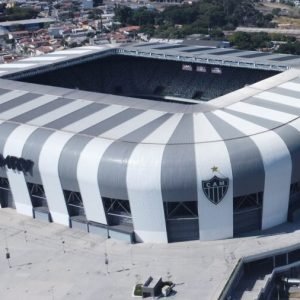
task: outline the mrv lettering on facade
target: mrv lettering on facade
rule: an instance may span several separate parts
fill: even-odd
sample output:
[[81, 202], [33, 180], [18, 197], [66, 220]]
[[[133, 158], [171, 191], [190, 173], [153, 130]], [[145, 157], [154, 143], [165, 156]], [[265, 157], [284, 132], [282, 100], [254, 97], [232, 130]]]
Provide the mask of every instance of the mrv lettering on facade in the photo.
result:
[[33, 162], [31, 160], [27, 160], [22, 158], [20, 158], [13, 156], [9, 156], [9, 155], [4, 158], [4, 157], [1, 153], [0, 155], [0, 167], [5, 167], [5, 166], [9, 169], [20, 171], [27, 173], [31, 171], [33, 166]]

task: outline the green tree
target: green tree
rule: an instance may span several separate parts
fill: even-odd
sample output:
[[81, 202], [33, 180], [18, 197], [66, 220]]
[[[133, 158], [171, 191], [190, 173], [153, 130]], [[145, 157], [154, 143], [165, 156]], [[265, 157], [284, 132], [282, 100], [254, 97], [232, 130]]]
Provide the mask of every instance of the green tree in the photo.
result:
[[119, 22], [123, 25], [133, 25], [132, 19], [133, 15], [133, 11], [131, 8], [126, 6], [116, 5], [114, 10], [115, 16], [115, 20]]
[[288, 42], [285, 44], [280, 45], [276, 52], [279, 53], [291, 54], [296, 55], [300, 55], [300, 42], [298, 41], [294, 42]]
[[281, 9], [279, 8], [275, 8], [273, 9], [272, 10], [272, 14], [275, 16], [279, 16], [279, 15], [281, 11]]
[[[115, 20], [119, 21], [123, 25], [139, 25], [148, 30], [146, 25], [154, 25], [158, 26], [154, 32], [154, 36], [169, 38], [176, 36], [184, 37], [189, 34], [196, 33], [210, 33], [214, 37], [219, 38], [223, 36], [220, 31], [225, 30], [234, 30], [238, 25], [251, 26], [263, 26], [272, 27], [272, 20], [274, 16], [271, 14], [264, 15], [255, 8], [254, 1], [244, 0], [200, 0], [190, 5], [186, 4], [179, 6], [170, 6], [161, 12], [154, 10], [150, 10], [145, 7], [134, 10], [125, 6], [115, 5]], [[175, 26], [176, 25], [181, 25], [181, 27]]]
[[5, 14], [0, 16], [0, 22], [7, 21], [19, 20], [26, 19], [36, 18], [39, 12], [31, 8], [26, 8], [16, 7], [18, 6], [10, 8], [5, 9], [4, 13]]

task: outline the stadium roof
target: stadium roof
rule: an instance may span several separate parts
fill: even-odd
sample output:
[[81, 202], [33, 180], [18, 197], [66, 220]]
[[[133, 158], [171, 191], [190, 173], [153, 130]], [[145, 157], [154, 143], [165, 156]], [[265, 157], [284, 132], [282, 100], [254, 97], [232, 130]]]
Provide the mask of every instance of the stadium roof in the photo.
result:
[[[155, 57], [153, 53], [160, 53], [165, 56], [172, 55], [180, 56], [179, 60], [191, 52], [185, 52], [189, 47], [178, 45], [149, 44], [149, 45], [122, 46], [118, 48], [110, 45], [104, 46], [90, 46], [60, 51], [41, 56], [27, 58], [15, 63], [0, 65], [0, 119], [7, 122], [27, 124], [31, 126], [48, 128], [52, 130], [59, 130], [77, 134], [136, 143], [141, 143], [139, 132], [145, 130], [150, 123], [158, 128], [156, 133], [148, 137], [143, 143], [154, 144], [164, 143], [163, 137], [165, 132], [176, 126], [183, 127], [179, 134], [170, 142], [176, 144], [214, 142], [220, 140], [234, 139], [278, 129], [287, 125], [298, 126], [300, 113], [300, 69], [291, 67], [296, 61], [300, 63], [300, 58], [295, 56], [293, 64], [292, 59], [279, 62], [288, 70], [279, 74], [221, 97], [194, 105], [187, 105], [179, 103], [171, 103], [90, 92], [14, 81], [8, 79], [16, 78], [25, 72], [35, 74], [45, 69], [52, 70], [56, 67], [60, 67], [116, 53], [123, 55], [133, 55], [133, 51], [140, 51], [146, 53], [152, 53], [150, 57]], [[243, 56], [256, 53], [231, 50], [231, 54], [223, 49], [205, 49], [198, 54], [204, 59], [213, 56], [223, 60], [229, 57], [234, 61]], [[262, 61], [266, 64], [270, 63], [271, 59], [287, 56], [275, 54]], [[194, 125], [201, 129], [195, 137], [191, 137]], [[256, 62], [257, 57], [246, 60]], [[161, 121], [169, 120], [160, 127]], [[131, 131], [135, 134], [125, 134]], [[72, 124], [67, 126], [63, 124]]]
[[58, 51], [41, 56], [35, 57], [29, 57], [11, 64], [6, 64], [0, 65], [0, 77], [6, 77], [11, 74], [13, 74], [43, 67], [43, 69], [48, 65], [57, 64], [64, 62], [68, 65], [75, 63], [79, 63], [83, 60], [91, 60], [96, 58], [102, 56], [104, 52], [110, 49], [112, 54], [114, 53], [118, 54], [169, 60], [183, 61], [195, 63], [226, 66], [268, 70], [281, 71], [296, 67], [300, 67], [300, 56], [285, 54], [281, 54], [265, 52], [251, 51], [245, 51], [229, 48], [221, 48], [194, 46], [182, 44], [158, 43], [131, 44], [126, 46], [114, 45], [89, 46]]
[[10, 21], [0, 22], [0, 27], [7, 27], [15, 25], [28, 25], [32, 24], [47, 23], [55, 22], [56, 20], [53, 18], [39, 18], [35, 19], [31, 19], [21, 20]]
[[285, 54], [272, 53], [268, 52], [246, 51], [229, 48], [223, 48], [205, 47], [180, 44], [161, 44], [158, 43], [154, 44], [144, 44], [132, 46], [127, 46], [125, 49], [126, 52], [135, 51], [137, 55], [144, 56], [150, 56], [161, 55], [167, 57], [173, 55], [178, 57], [178, 59], [194, 62], [232, 66], [272, 70], [280, 70], [282, 71], [295, 66], [300, 66], [300, 56]]

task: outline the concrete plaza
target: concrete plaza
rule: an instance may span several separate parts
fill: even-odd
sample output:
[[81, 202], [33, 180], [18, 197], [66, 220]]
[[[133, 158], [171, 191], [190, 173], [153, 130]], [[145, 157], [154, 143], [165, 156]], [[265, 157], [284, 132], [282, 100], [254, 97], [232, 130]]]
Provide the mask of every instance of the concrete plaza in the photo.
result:
[[[6, 300], [27, 299], [25, 300], [92, 299], [104, 300], [109, 299], [132, 299], [132, 289], [134, 285], [147, 279], [149, 275], [156, 276], [162, 276], [164, 280], [171, 280], [176, 284], [175, 289], [177, 293], [171, 298], [184, 300], [205, 299], [216, 299], [231, 273], [236, 263], [240, 257], [294, 244], [300, 240], [300, 224], [284, 224], [259, 236], [241, 238], [216, 241], [196, 241], [183, 243], [165, 244], [141, 244], [131, 245], [120, 241], [86, 233], [55, 224], [50, 224], [17, 214], [15, 210], [9, 209], [1, 209], [0, 217], [0, 299]], [[10, 261], [6, 259], [7, 248], [10, 255]], [[107, 266], [105, 262], [106, 256], [108, 260]]]

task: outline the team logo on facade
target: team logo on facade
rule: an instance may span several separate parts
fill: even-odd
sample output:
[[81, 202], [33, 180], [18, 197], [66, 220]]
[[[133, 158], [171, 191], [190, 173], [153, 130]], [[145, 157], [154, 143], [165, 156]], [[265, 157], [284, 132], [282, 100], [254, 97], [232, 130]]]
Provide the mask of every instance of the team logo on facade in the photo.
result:
[[219, 178], [218, 176], [214, 175], [210, 180], [202, 181], [202, 187], [203, 191], [206, 196], [212, 203], [216, 205], [221, 202], [221, 201], [225, 196], [227, 192], [229, 184], [229, 179], [227, 178]]

